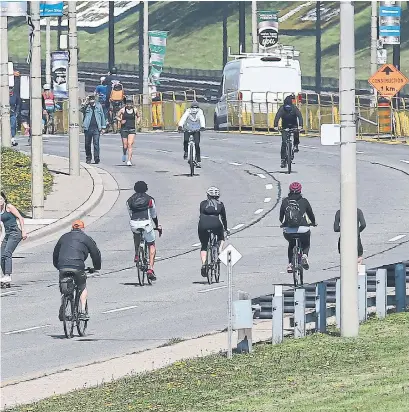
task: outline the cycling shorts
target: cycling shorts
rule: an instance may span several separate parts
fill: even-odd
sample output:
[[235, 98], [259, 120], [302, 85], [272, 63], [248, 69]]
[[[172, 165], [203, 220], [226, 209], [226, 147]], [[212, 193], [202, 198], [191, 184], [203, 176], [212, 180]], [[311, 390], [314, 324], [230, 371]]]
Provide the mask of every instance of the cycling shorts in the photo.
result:
[[60, 291], [62, 291], [62, 288], [61, 283], [66, 279], [71, 277], [74, 278], [75, 283], [77, 286], [80, 294], [83, 292], [86, 287], [86, 281], [87, 277], [84, 271], [80, 270], [81, 269], [68, 268], [64, 268], [59, 271], [59, 277]]
[[143, 229], [143, 237], [146, 243], [150, 245], [154, 244], [156, 239], [154, 228], [152, 224], [151, 220], [131, 220], [130, 222], [130, 226], [133, 233], [137, 233], [138, 229]]
[[220, 241], [225, 241], [223, 226], [221, 223], [220, 226], [214, 228], [208, 229], [204, 228], [200, 226], [198, 228], [198, 233], [199, 239], [201, 243], [201, 251], [206, 251], [209, 243], [210, 235], [209, 230], [217, 236], [219, 242]]

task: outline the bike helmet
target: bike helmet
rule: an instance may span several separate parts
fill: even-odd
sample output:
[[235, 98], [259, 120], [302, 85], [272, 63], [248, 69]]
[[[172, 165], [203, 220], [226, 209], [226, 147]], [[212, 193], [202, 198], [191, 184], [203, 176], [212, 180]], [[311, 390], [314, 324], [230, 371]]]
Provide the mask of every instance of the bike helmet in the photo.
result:
[[103, 83], [105, 81], [106, 77], [105, 76], [101, 76], [103, 77], [100, 77], [100, 82]]
[[72, 225], [72, 229], [84, 229], [85, 227], [85, 225], [83, 221], [81, 220], [75, 220]]
[[193, 102], [192, 100], [191, 107], [192, 108], [197, 108], [198, 110], [199, 106], [199, 105], [197, 101], [195, 99]]
[[294, 182], [290, 184], [289, 189], [290, 193], [301, 193], [302, 189], [302, 185], [298, 182]]
[[116, 67], [112, 67], [110, 71], [111, 74], [117, 74], [117, 68]]
[[220, 191], [217, 187], [211, 186], [213, 187], [209, 187], [206, 193], [207, 193], [208, 196], [217, 198], [220, 197]]
[[43, 89], [46, 90], [50, 90], [51, 88], [49, 84], [44, 84]]
[[138, 193], [143, 193], [147, 192], [148, 188], [147, 183], [143, 181], [139, 181], [135, 183], [134, 187], [134, 191]]

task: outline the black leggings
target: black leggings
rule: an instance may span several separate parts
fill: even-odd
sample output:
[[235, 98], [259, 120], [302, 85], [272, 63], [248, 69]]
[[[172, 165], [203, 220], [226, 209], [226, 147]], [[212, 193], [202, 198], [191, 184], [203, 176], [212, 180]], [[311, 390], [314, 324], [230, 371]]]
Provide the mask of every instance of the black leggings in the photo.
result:
[[201, 243], [201, 251], [207, 251], [207, 249], [210, 237], [210, 233], [207, 231], [210, 230], [217, 236], [218, 240], [219, 241], [223, 241], [225, 240], [223, 226], [221, 225], [220, 227], [211, 229], [206, 229], [199, 227], [198, 229], [198, 233], [199, 239]]
[[[282, 132], [282, 136], [281, 155], [281, 159], [284, 160], [287, 158], [286, 153], [286, 148], [287, 132], [283, 131]], [[298, 146], [299, 144], [299, 132], [297, 131], [298, 132], [294, 132], [294, 146]]]
[[188, 151], [188, 144], [190, 135], [193, 135], [195, 144], [196, 154], [196, 158], [197, 162], [201, 162], [200, 147], [200, 132], [196, 131], [192, 133], [184, 131], [184, 152], [187, 153]]
[[[358, 248], [357, 253], [358, 251], [358, 257], [362, 257], [363, 255], [363, 248], [360, 236], [358, 236]], [[339, 237], [338, 244], [338, 250], [340, 254], [340, 239]]]
[[305, 233], [290, 234], [292, 233], [284, 233], [284, 238], [289, 242], [288, 249], [288, 260], [290, 264], [292, 262], [293, 254], [293, 248], [296, 246], [295, 237], [296, 234], [298, 238], [299, 236], [300, 245], [302, 249], [304, 254], [308, 256], [310, 247], [310, 244], [311, 232], [309, 231]]

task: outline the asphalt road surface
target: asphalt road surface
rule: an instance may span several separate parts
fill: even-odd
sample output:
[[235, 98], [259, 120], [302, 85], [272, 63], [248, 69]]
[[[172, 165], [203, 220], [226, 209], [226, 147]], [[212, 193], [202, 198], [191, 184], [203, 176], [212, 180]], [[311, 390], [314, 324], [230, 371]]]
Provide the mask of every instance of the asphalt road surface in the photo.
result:
[[[203, 168], [192, 178], [188, 176], [188, 165], [182, 158], [182, 135], [174, 133], [138, 134], [135, 144], [134, 167], [126, 167], [121, 161], [120, 136], [108, 135], [101, 137], [101, 163], [97, 166], [113, 174], [121, 190], [118, 201], [106, 215], [85, 229], [95, 239], [102, 253], [103, 265], [101, 272], [88, 280], [90, 313], [88, 336], [66, 340], [57, 314], [60, 302], [57, 271], [52, 266], [53, 242], [25, 251], [23, 245], [16, 250], [14, 286], [1, 296], [2, 310], [2, 382], [18, 381], [51, 372], [161, 345], [173, 338], [186, 338], [224, 329], [227, 322], [227, 293], [224, 267], [220, 284], [208, 286], [200, 274], [197, 228], [199, 204], [206, 196], [206, 189], [211, 185], [219, 186], [227, 210], [228, 226], [235, 229], [229, 241], [244, 255], [234, 268], [234, 289], [246, 291], [253, 297], [271, 292], [273, 283], [291, 284], [291, 278], [284, 272], [287, 261], [287, 242], [283, 239], [278, 219], [279, 205], [291, 181], [298, 180], [303, 184], [303, 194], [311, 201], [319, 227], [313, 228], [309, 271], [306, 275], [307, 283], [339, 275], [338, 235], [333, 232], [333, 219], [339, 204], [339, 147], [321, 147], [318, 139], [303, 139], [290, 177], [279, 169], [280, 138], [276, 136], [226, 134], [207, 131], [202, 134]], [[409, 201], [409, 147], [364, 143], [358, 143], [358, 203], [365, 215], [368, 227], [362, 235], [367, 267], [408, 259], [409, 222], [407, 218]], [[157, 282], [152, 286], [139, 287], [133, 260], [133, 244], [125, 202], [132, 193], [133, 183], [143, 179], [149, 184], [149, 193], [156, 198], [159, 218], [164, 230], [162, 238], [158, 240]], [[46, 153], [68, 156], [67, 137], [45, 137], [44, 148]], [[81, 157], [85, 160], [82, 136]], [[24, 149], [26, 140], [19, 140]]]

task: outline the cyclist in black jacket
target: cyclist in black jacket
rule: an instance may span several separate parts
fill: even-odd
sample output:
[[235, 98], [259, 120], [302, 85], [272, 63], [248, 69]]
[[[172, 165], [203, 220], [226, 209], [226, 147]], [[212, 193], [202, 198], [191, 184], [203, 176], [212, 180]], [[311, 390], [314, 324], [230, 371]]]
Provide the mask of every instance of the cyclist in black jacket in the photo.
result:
[[[291, 128], [296, 128], [303, 129], [303, 120], [302, 115], [298, 108], [293, 104], [294, 95], [290, 95], [284, 99], [284, 103], [279, 109], [275, 117], [273, 130], [277, 129], [280, 118], [282, 122], [282, 129]], [[287, 134], [283, 129], [282, 131], [281, 158], [281, 168], [286, 168], [286, 140]], [[294, 152], [299, 152], [299, 131], [294, 132]]]
[[[101, 254], [94, 240], [83, 232], [85, 226], [82, 220], [77, 220], [73, 222], [71, 231], [61, 236], [54, 249], [53, 256], [53, 264], [59, 272], [60, 291], [61, 289], [61, 282], [68, 277], [74, 277], [75, 282], [78, 287], [80, 295], [81, 307], [80, 319], [88, 321], [89, 317], [85, 312], [87, 297], [85, 266], [85, 262], [90, 254], [93, 264], [95, 270], [101, 270]], [[60, 307], [59, 319], [62, 320], [62, 312], [64, 308]]]

